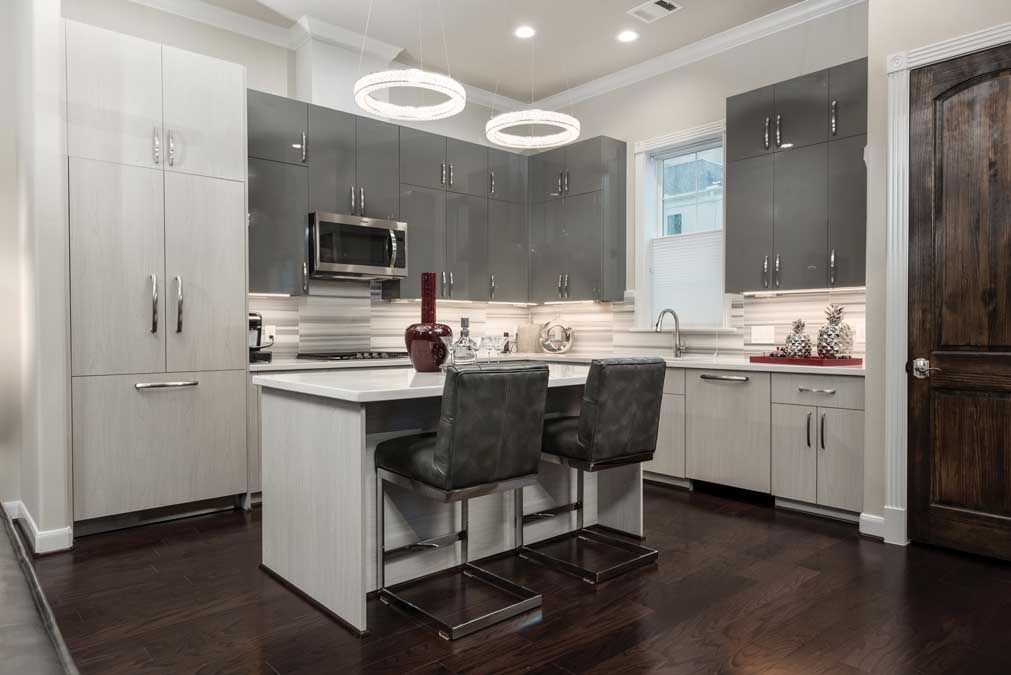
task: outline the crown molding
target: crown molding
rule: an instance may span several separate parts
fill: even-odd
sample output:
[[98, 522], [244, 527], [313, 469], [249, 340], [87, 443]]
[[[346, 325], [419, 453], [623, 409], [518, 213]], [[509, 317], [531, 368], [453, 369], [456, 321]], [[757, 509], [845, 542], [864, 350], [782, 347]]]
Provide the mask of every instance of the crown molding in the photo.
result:
[[198, 0], [129, 0], [133, 3], [171, 14], [285, 48], [290, 48], [290, 34], [289, 29], [250, 17]]
[[391, 62], [402, 52], [404, 48], [372, 38], [365, 39], [363, 34], [340, 27], [310, 16], [303, 16], [289, 28], [289, 41], [287, 46], [291, 49], [297, 49], [311, 39], [316, 40], [354, 52], [362, 52], [364, 43], [364, 54], [387, 63]]
[[535, 103], [536, 107], [547, 109], [558, 109], [649, 79], [729, 50], [853, 6], [863, 4], [867, 0], [804, 0], [798, 3], [640, 63], [539, 100]]
[[904, 52], [888, 55], [886, 66], [889, 74], [900, 71], [918, 68], [966, 54], [987, 49], [1002, 44], [1011, 43], [1011, 23], [1004, 23], [961, 36]]

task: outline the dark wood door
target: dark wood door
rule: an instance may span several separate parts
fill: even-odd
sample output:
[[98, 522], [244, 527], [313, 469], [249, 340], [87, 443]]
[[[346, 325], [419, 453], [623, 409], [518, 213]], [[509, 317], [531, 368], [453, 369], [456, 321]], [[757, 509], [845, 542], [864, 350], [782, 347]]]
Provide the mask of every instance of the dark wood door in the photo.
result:
[[917, 70], [911, 74], [909, 344], [910, 369], [915, 371], [913, 359], [926, 358], [933, 369], [924, 377], [909, 376], [909, 439], [910, 537], [917, 540], [1011, 560], [1011, 46], [1004, 46]]

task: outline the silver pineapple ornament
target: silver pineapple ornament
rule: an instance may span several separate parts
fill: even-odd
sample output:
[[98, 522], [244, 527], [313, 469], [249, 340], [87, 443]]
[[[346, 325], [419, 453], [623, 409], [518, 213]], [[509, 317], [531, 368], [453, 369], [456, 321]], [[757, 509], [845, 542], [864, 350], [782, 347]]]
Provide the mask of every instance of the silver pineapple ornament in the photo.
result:
[[792, 322], [793, 332], [787, 336], [784, 347], [784, 352], [787, 357], [800, 358], [806, 358], [811, 356], [812, 350], [812, 342], [810, 336], [806, 334], [805, 330], [806, 322], [802, 319], [797, 319]]
[[828, 323], [819, 330], [817, 345], [818, 355], [823, 358], [832, 359], [845, 357], [851, 355], [853, 343], [853, 329], [847, 324], [842, 322], [844, 310], [840, 305], [833, 303], [826, 308], [825, 312]]

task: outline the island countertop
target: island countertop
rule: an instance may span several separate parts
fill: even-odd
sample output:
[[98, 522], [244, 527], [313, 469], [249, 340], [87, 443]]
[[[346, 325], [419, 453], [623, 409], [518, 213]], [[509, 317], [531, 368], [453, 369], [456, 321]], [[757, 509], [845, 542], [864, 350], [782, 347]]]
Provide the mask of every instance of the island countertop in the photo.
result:
[[[252, 384], [271, 389], [277, 389], [358, 403], [437, 397], [442, 395], [446, 373], [420, 373], [409, 367], [387, 368], [285, 373], [257, 375], [253, 377]], [[553, 363], [549, 367], [549, 387], [573, 386], [585, 384], [589, 371], [588, 365]]]

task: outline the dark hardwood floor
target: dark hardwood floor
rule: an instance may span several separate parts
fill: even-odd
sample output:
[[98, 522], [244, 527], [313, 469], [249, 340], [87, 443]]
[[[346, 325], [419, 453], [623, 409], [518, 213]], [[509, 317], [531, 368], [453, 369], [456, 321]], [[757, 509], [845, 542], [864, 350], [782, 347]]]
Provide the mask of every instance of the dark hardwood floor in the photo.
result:
[[[543, 610], [450, 644], [376, 601], [369, 601], [370, 636], [359, 640], [260, 570], [260, 513], [232, 512], [82, 538], [73, 551], [36, 560], [37, 571], [70, 649], [83, 673], [507, 673], [710, 673], [1010, 673], [1011, 565], [927, 547], [893, 547], [859, 537], [855, 527], [717, 496], [648, 486], [646, 492], [647, 543], [661, 550], [658, 567], [593, 587], [525, 561], [507, 559], [488, 566], [544, 593]], [[446, 580], [436, 580], [433, 595], [444, 595]]]

